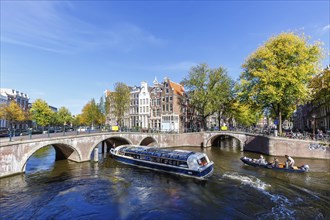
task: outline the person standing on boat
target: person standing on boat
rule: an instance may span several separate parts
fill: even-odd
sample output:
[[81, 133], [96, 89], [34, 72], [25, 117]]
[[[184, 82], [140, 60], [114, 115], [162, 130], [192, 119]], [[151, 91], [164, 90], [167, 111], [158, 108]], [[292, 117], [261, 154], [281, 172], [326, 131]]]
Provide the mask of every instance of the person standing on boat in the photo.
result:
[[293, 168], [294, 164], [294, 162], [293, 158], [287, 155], [285, 155], [285, 157], [287, 160], [285, 164], [286, 164], [286, 168], [291, 167], [289, 168]]
[[260, 165], [266, 165], [267, 163], [264, 158], [263, 155], [260, 155], [260, 159], [259, 157], [258, 162]]

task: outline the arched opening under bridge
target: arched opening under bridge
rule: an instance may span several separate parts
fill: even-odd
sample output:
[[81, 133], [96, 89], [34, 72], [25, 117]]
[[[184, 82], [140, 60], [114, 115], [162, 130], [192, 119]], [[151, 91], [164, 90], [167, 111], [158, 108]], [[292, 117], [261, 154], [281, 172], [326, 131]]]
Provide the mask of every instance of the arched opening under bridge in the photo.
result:
[[71, 146], [65, 144], [59, 143], [54, 143], [50, 145], [41, 146], [34, 149], [29, 153], [27, 155], [26, 161], [22, 161], [25, 163], [22, 166], [22, 172], [32, 173], [39, 172], [45, 170], [50, 170], [56, 165], [55, 161], [65, 160], [69, 159], [67, 160], [79, 161], [80, 159], [79, 153]]
[[215, 136], [210, 139], [211, 145], [213, 147], [219, 147], [225, 149], [233, 148], [235, 149], [239, 148], [238, 149], [242, 150], [243, 147], [241, 141], [237, 138], [233, 136], [220, 134]]
[[145, 146], [157, 146], [157, 141], [152, 137], [147, 137], [143, 139], [140, 143], [140, 145]]
[[[110, 149], [121, 145], [132, 144], [130, 140], [120, 137], [110, 137], [100, 142], [94, 147], [91, 149], [90, 154], [89, 154], [92, 161], [98, 161], [99, 157], [100, 158], [106, 157], [107, 153], [109, 153]], [[102, 155], [103, 153], [103, 157]]]

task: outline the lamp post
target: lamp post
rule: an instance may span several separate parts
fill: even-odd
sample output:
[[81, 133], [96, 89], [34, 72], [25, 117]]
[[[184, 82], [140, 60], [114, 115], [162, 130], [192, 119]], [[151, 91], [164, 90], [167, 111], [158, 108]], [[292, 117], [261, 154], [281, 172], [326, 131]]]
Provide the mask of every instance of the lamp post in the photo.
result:
[[315, 122], [316, 114], [314, 113], [311, 115], [313, 119], [313, 139], [315, 139], [315, 125], [316, 123]]

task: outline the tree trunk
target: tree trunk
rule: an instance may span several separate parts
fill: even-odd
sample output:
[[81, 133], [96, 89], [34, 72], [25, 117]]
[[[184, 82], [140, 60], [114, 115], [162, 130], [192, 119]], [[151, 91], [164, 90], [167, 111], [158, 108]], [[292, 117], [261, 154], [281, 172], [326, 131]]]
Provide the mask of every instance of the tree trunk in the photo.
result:
[[202, 124], [201, 128], [204, 132], [206, 129], [206, 123], [207, 125], [206, 120], [207, 117], [203, 116], [202, 119]]
[[278, 114], [279, 118], [279, 120], [278, 127], [279, 125], [278, 131], [279, 129], [279, 134], [282, 134], [282, 117], [281, 113], [280, 104], [278, 104], [278, 112], [279, 116]]
[[221, 112], [219, 109], [218, 114], [218, 127], [220, 131], [221, 125]]

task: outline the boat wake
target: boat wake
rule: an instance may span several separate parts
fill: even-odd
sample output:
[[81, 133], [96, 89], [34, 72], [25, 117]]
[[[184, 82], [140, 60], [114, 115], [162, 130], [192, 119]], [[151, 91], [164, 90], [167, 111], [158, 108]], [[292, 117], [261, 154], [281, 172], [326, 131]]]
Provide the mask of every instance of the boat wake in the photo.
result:
[[282, 195], [274, 194], [266, 190], [271, 189], [271, 185], [264, 182], [257, 178], [253, 176], [247, 176], [241, 175], [237, 173], [225, 173], [224, 175], [223, 173], [223, 178], [239, 181], [242, 185], [248, 186], [257, 190], [265, 195], [274, 205], [271, 212], [267, 212], [261, 213], [257, 216], [255, 216], [259, 219], [294, 219], [294, 216], [295, 210], [292, 210], [295, 202], [291, 202], [286, 196]]
[[272, 186], [268, 184], [263, 182], [259, 179], [255, 177], [244, 176], [240, 175], [237, 173], [226, 173], [222, 175], [224, 176], [223, 177], [230, 179], [235, 180], [241, 181], [241, 184], [246, 185], [247, 185], [260, 191], [265, 191], [266, 189], [271, 187]]

